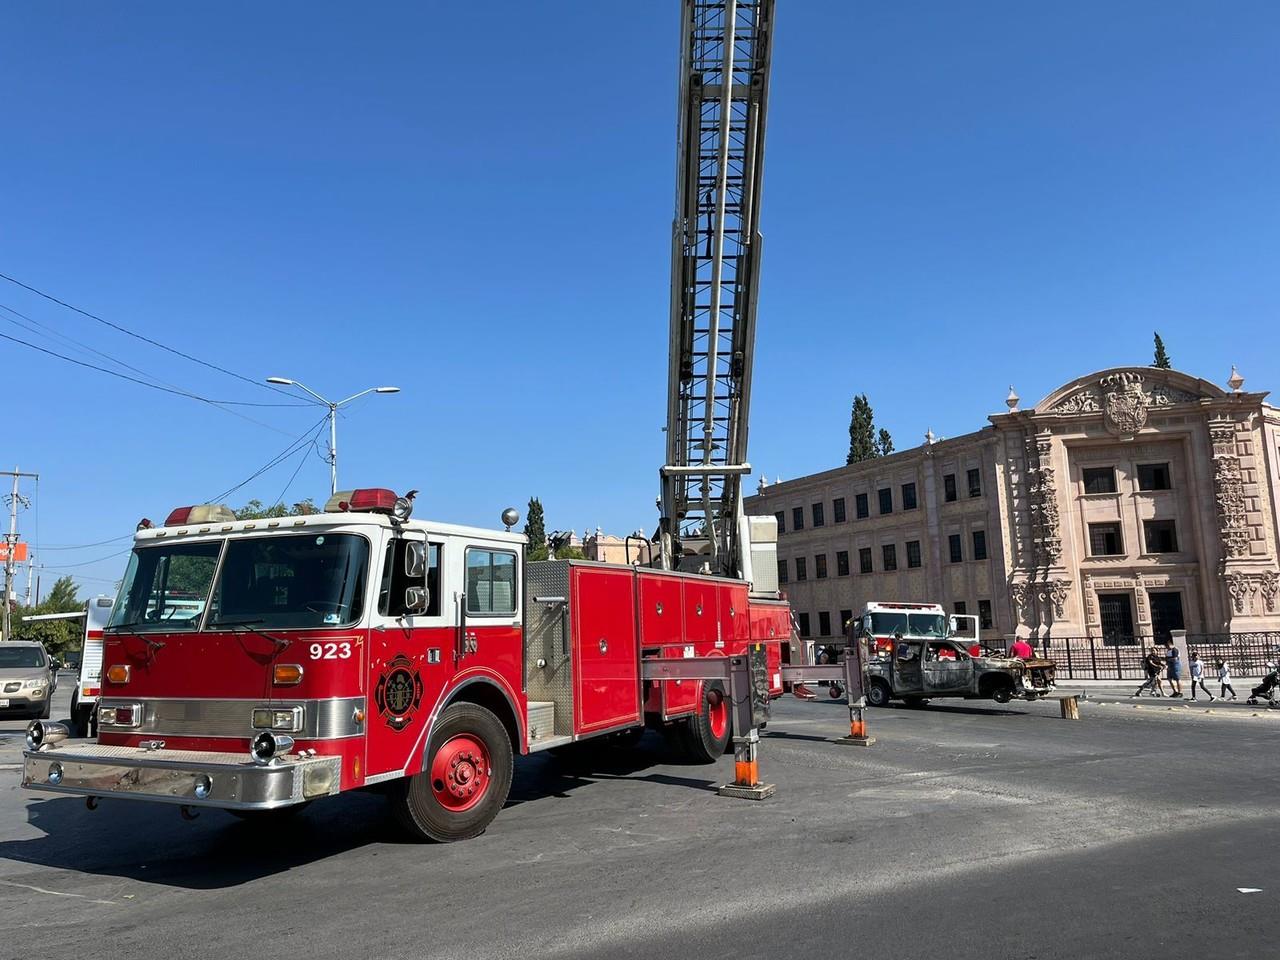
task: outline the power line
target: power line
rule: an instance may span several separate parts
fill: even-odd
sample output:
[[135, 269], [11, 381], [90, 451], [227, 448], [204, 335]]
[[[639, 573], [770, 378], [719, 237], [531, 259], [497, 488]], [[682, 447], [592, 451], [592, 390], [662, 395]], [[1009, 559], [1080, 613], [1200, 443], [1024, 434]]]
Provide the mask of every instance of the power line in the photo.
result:
[[75, 545], [48, 545], [43, 548], [46, 551], [77, 550], [106, 545], [128, 539], [132, 539], [134, 536], [133, 532], [124, 535], [97, 542]]
[[68, 564], [64, 564], [64, 568], [57, 568], [64, 570], [74, 569], [107, 561], [131, 552], [133, 547], [131, 547], [124, 550], [88, 561]]
[[315, 424], [309, 428], [283, 451], [244, 480], [220, 494], [203, 502], [208, 503], [220, 502], [230, 495], [290, 457], [308, 443], [313, 442], [311, 438], [323, 424], [327, 422], [328, 417], [327, 413]]
[[259, 387], [282, 393], [270, 385], [227, 369], [216, 364], [206, 361], [136, 332], [69, 303], [6, 274], [0, 272], [0, 278], [48, 300], [127, 335], [190, 361]]
[[[84, 355], [94, 355], [138, 374], [180, 393], [188, 393], [175, 385], [159, 378], [147, 371], [110, 354], [74, 340], [44, 322], [0, 302], [0, 309], [20, 319], [0, 315], [0, 319], [38, 336], [52, 337], [65, 343], [68, 348]], [[228, 405], [266, 407], [294, 407], [315, 406], [315, 401], [303, 401], [291, 403], [258, 403], [226, 400], [213, 402]], [[112, 371], [103, 371], [115, 375], [119, 375]]]
[[178, 395], [204, 403], [283, 435], [289, 434], [285, 431], [227, 407], [231, 404], [257, 406], [280, 406], [273, 404], [245, 404], [241, 402], [213, 400], [190, 392], [149, 382], [91, 363], [73, 358], [30, 342], [0, 332], [1, 338], [79, 366], [91, 369], [159, 391], [174, 395]]

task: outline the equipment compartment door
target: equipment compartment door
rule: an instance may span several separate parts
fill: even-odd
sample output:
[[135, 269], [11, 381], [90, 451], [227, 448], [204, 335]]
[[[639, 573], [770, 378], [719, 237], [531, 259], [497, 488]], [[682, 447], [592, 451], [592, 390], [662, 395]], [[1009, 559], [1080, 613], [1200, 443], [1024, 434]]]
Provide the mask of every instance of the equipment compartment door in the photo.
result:
[[575, 701], [575, 733], [579, 734], [639, 724], [642, 716], [639, 673], [639, 648], [636, 633], [635, 574], [632, 569], [608, 569], [597, 567], [575, 566], [571, 569], [573, 674], [577, 690]]

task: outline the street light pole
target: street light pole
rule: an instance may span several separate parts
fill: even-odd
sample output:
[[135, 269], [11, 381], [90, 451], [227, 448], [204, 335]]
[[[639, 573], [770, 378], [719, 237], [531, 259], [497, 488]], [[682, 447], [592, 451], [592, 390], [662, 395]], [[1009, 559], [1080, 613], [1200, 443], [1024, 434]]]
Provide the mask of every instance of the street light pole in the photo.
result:
[[265, 379], [268, 383], [289, 386], [295, 386], [304, 391], [316, 400], [328, 408], [329, 427], [330, 438], [328, 459], [331, 469], [331, 495], [337, 492], [337, 466], [336, 421], [338, 408], [370, 393], [390, 394], [400, 392], [400, 388], [393, 386], [371, 387], [338, 401], [330, 401], [302, 383], [288, 378], [272, 376]]

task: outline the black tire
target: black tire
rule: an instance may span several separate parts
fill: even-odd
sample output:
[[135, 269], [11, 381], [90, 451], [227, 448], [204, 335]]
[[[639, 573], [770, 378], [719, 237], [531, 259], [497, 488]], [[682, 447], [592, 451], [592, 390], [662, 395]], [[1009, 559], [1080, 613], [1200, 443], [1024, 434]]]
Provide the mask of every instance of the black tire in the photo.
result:
[[39, 719], [49, 720], [51, 716], [52, 700], [52, 693], [46, 700], [43, 707], [38, 715]]
[[[461, 702], [449, 705], [440, 716], [433, 731], [424, 770], [419, 774], [396, 781], [388, 793], [393, 815], [402, 828], [415, 840], [450, 842], [474, 838], [485, 830], [505, 804], [511, 786], [513, 770], [513, 749], [505, 727], [491, 711], [476, 704]], [[448, 754], [441, 755], [442, 748], [461, 751], [466, 769], [476, 772], [448, 783], [436, 767], [437, 756], [447, 767]], [[441, 796], [452, 797], [451, 790], [462, 790], [481, 776], [486, 781], [478, 799], [454, 798], [459, 806], [451, 808], [441, 801]], [[487, 755], [488, 763], [476, 762], [473, 745], [479, 745]]]
[[866, 697], [868, 705], [876, 707], [887, 707], [891, 699], [891, 691], [887, 684], [882, 680], [877, 679], [870, 682], [866, 692]]
[[1004, 705], [1010, 703], [1013, 698], [1013, 689], [1011, 685], [1003, 684], [995, 687], [992, 692], [992, 699], [998, 704]]
[[844, 695], [844, 690], [842, 684], [835, 682], [829, 683], [828, 694], [831, 699], [841, 699]]
[[[681, 735], [684, 756], [695, 763], [712, 763], [724, 755], [729, 748], [732, 738], [732, 726], [727, 714], [731, 708], [722, 683], [717, 680], [704, 682], [700, 705], [697, 713], [677, 725]], [[715, 704], [724, 704], [725, 712], [723, 729], [719, 734], [713, 729], [712, 712], [720, 708]]]

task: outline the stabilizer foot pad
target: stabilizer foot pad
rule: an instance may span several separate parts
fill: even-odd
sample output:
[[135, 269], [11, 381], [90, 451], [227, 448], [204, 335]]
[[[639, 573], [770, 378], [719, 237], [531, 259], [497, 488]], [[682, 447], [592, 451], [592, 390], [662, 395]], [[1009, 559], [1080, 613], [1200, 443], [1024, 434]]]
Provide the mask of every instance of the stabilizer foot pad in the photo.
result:
[[867, 747], [873, 745], [876, 741], [876, 737], [859, 737], [845, 736], [832, 741], [836, 744]]
[[776, 790], [776, 785], [763, 783], [752, 786], [747, 786], [734, 783], [721, 785], [718, 789], [718, 795], [742, 799], [757, 800], [763, 800], [773, 795]]

